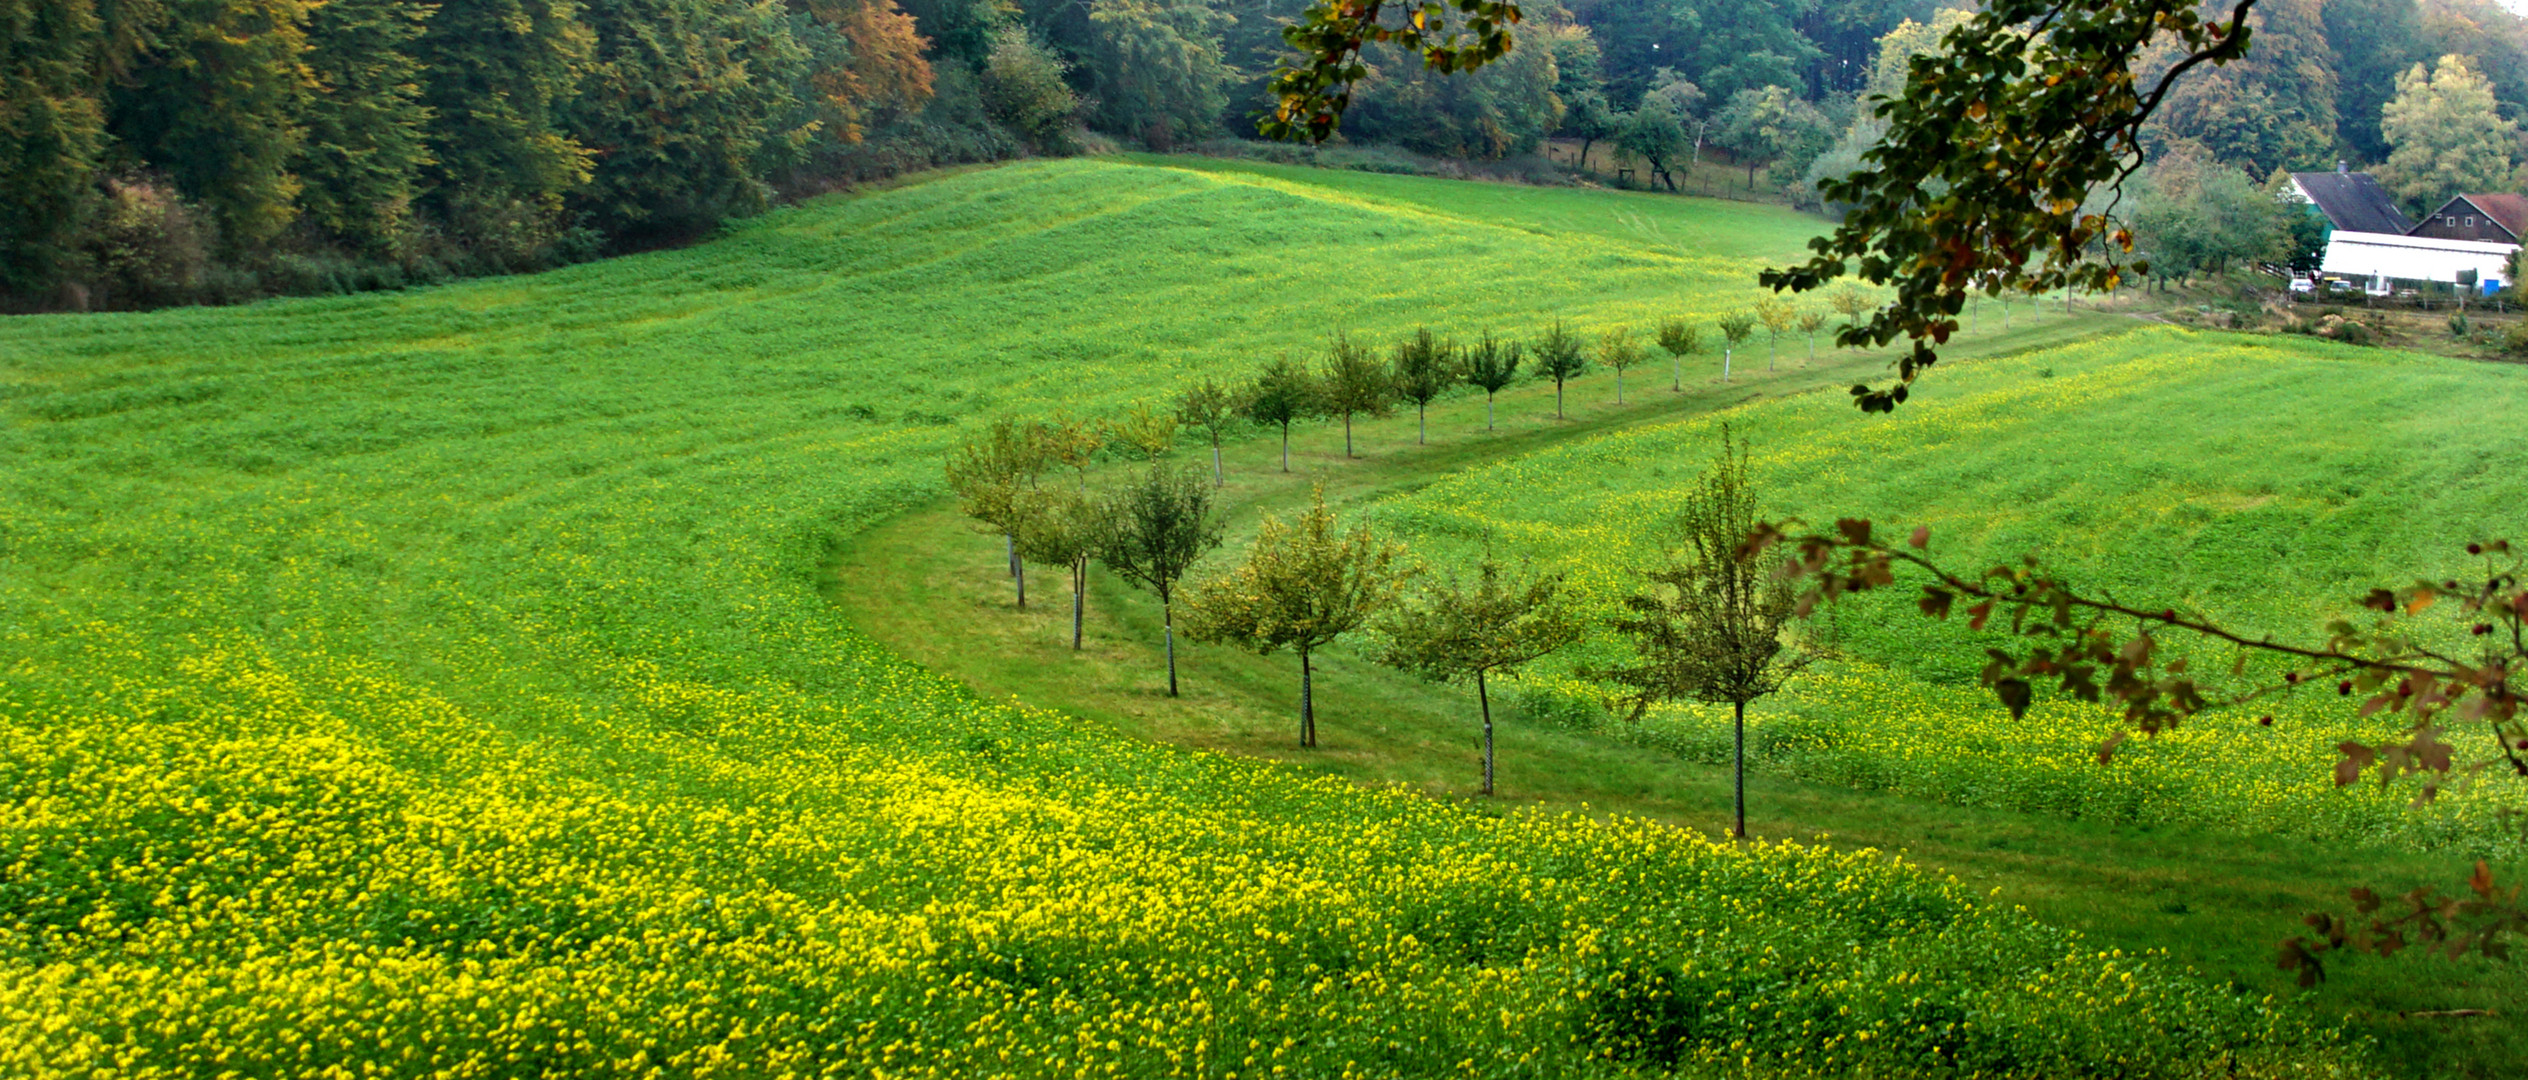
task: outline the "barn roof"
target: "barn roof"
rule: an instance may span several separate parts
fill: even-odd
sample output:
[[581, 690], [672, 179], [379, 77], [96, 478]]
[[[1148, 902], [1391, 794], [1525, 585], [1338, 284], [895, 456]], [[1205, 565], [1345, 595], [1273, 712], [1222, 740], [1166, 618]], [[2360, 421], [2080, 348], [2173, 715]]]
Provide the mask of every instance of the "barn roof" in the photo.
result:
[[2491, 217], [2515, 237], [2528, 237], [2528, 198], [2517, 194], [2500, 193], [2464, 194], [2464, 199], [2475, 206], [2480, 212]]
[[2404, 234], [2415, 226], [2396, 205], [2395, 201], [2369, 174], [2340, 172], [2291, 173], [2296, 185], [2325, 215], [2336, 229], [2356, 232]]

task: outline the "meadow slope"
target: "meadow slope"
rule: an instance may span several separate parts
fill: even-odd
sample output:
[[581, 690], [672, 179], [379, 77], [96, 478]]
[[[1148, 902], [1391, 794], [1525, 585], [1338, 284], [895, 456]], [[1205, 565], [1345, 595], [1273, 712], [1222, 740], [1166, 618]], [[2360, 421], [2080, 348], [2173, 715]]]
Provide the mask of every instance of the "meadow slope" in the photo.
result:
[[1748, 246], [1728, 257], [1450, 214], [1445, 186], [1302, 173], [1077, 161], [981, 170], [771, 215], [710, 246], [397, 295], [0, 323], [0, 932], [0, 1071], [27, 1076], [251, 1076], [1588, 1075], [1642, 1070], [2160, 1076], [2357, 1074], [2357, 1055], [2298, 1011], [2109, 952], [1866, 852], [1716, 847], [1686, 832], [1578, 818], [1498, 818], [1229, 758], [1152, 746], [963, 690], [845, 629], [815, 581], [836, 540], [936, 491], [939, 452], [988, 414], [1120, 406], [1344, 327], [1383, 335], [1480, 308], [1517, 333], [1558, 315], [1582, 327], [1738, 304], [1754, 256], [1790, 254], [1806, 225], [1787, 215], [1643, 197], [1483, 191], [1498, 207], [1729, 230]]
[[[1675, 423], [1646, 426], [1456, 474], [1382, 508], [1381, 516], [1435, 558], [1463, 557], [1485, 541], [1568, 567], [1595, 607], [1612, 611], [1636, 568], [1657, 560], [1685, 480], [1706, 467], [1725, 425], [1752, 444], [1751, 470], [1772, 513], [1823, 525], [1847, 516], [1931, 530], [1933, 556], [1969, 572], [2035, 552], [2082, 584], [2134, 603], [2179, 605], [2251, 634], [2307, 641], [2370, 589], [2408, 576], [2468, 573], [2467, 541], [2528, 535], [2516, 478], [2528, 465], [2528, 439], [2509, 419], [2528, 406], [2528, 383], [2517, 368], [2312, 342], [2154, 328], [1938, 369], [1903, 410], [1863, 421], [1830, 394], [1771, 400]], [[2013, 723], [1975, 679], [1993, 635], [1919, 617], [1911, 585], [1853, 599], [1833, 613], [1832, 658], [1753, 711], [1755, 752], [1786, 776], [2052, 816], [2401, 843], [2516, 855], [2517, 832], [2499, 817], [2515, 793], [2498, 780], [2413, 810], [2414, 786], [2334, 788], [2335, 744], [2395, 730], [2393, 718], [2365, 721], [2332, 693], [2312, 693], [2212, 715], [2161, 737], [2126, 744], [2110, 768], [2096, 765], [2095, 747], [2118, 726], [2111, 711], [2047, 696], [2025, 722]], [[1657, 709], [1642, 730], [1625, 732], [1710, 761], [1726, 755], [1728, 709], [1691, 706]], [[1600, 689], [1567, 673], [1622, 657], [1622, 643], [1600, 637], [1536, 683], [1544, 711], [1587, 724]], [[2227, 649], [2196, 648], [2202, 666], [2217, 673], [2231, 664]], [[2420, 628], [2459, 639], [2460, 624], [2427, 618]]]

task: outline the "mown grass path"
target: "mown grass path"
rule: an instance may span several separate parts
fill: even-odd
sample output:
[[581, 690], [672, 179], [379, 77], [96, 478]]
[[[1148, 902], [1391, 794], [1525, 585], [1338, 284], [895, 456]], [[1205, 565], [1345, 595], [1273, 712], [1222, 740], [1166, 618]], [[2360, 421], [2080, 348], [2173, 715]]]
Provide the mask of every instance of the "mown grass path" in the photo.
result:
[[[860, 628], [932, 670], [960, 679], [987, 696], [1007, 696], [1138, 737], [1256, 757], [1373, 786], [1400, 786], [1492, 813], [1586, 811], [1641, 816], [1719, 834], [1725, 833], [1730, 774], [1657, 750], [1502, 714], [1500, 796], [1476, 798], [1476, 744], [1470, 692], [1425, 684], [1339, 647], [1318, 663], [1319, 749], [1295, 747], [1296, 661], [1198, 645], [1181, 651], [1185, 696], [1169, 699], [1159, 676], [1156, 602], [1093, 570], [1085, 650], [1068, 648], [1069, 596], [1060, 568], [1031, 568], [1028, 610], [1016, 610], [997, 538], [975, 533], [949, 502], [932, 502], [856, 537], [839, 555], [831, 592]], [[2127, 951], [2167, 950], [2175, 960], [2254, 992], [2299, 993], [2271, 966], [2272, 948], [2306, 911], [2338, 907], [2347, 884], [2447, 884], [2458, 872], [2450, 856], [2383, 846], [2328, 846], [2247, 831], [2122, 825], [1971, 808], [1756, 774], [1750, 784], [1751, 829], [1760, 837], [1893, 851]], [[1227, 446], [1226, 554], [1238, 551], [1265, 512], [1289, 516], [1322, 484], [1330, 501], [1355, 513], [1476, 466], [1773, 397], [1836, 390], [1879, 371], [1884, 358], [1841, 356], [1767, 373], [1759, 359], [1726, 387], [1704, 372], [1680, 396], [1657, 384], [1614, 407], [1611, 377], [1600, 373], [1572, 384], [1569, 420], [1555, 421], [1550, 383], [1527, 383], [1500, 397], [1500, 431], [1485, 432], [1481, 396], [1458, 396], [1431, 409], [1431, 444], [1416, 446], [1411, 413], [1355, 425], [1363, 456], [1345, 459], [1339, 429], [1320, 424], [1296, 430], [1291, 473], [1280, 472], [1278, 437], [1252, 437]], [[2320, 1010], [2345, 1012], [2421, 1077], [2509, 1077], [2528, 1056], [2528, 1019], [2504, 1006], [2528, 995], [2528, 977], [2514, 967], [2408, 958], [2392, 963], [2348, 963], [2306, 1001]], [[2131, 326], [2114, 316], [2051, 314], [1953, 349], [1925, 398], [1981, 356], [2046, 348]], [[2494, 1018], [2408, 1018], [2403, 1014], [2489, 1007]], [[1190, 440], [1178, 456], [1189, 464], [1208, 455]], [[1694, 459], [1673, 463], [1679, 476], [1701, 467]]]

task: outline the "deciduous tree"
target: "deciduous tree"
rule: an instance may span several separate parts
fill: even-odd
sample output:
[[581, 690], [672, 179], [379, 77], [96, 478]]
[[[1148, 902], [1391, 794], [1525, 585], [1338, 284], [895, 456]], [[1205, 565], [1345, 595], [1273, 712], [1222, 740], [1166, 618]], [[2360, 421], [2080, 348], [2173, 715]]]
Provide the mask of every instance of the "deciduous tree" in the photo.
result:
[[1562, 592], [1562, 574], [1530, 571], [1510, 573], [1488, 555], [1480, 563], [1472, 581], [1462, 582], [1452, 576], [1437, 579], [1401, 604], [1380, 624], [1386, 641], [1383, 662], [1441, 683], [1471, 680], [1478, 692], [1482, 734], [1482, 795], [1493, 795], [1495, 774], [1494, 736], [1486, 678], [1491, 674], [1515, 675], [1519, 668], [1571, 645], [1585, 628]]
[[1391, 374], [1394, 394], [1415, 405], [1417, 412], [1417, 443], [1427, 443], [1427, 405], [1453, 385], [1459, 375], [1458, 350], [1454, 343], [1434, 336], [1426, 327], [1413, 337], [1399, 343], [1394, 352]]
[[1174, 412], [1144, 404], [1136, 404], [1128, 409], [1123, 416], [1107, 425], [1108, 434], [1113, 443], [1141, 456], [1145, 462], [1154, 463], [1174, 446], [1179, 421]]
[[1649, 704], [1689, 699], [1733, 708], [1734, 837], [1745, 839], [1745, 705], [1778, 690], [1810, 657], [1786, 643], [1786, 630], [1796, 611], [1793, 589], [1774, 572], [1775, 563], [1745, 545], [1760, 523], [1754, 488], [1746, 473], [1746, 445], [1732, 444], [1726, 427], [1718, 460], [1697, 482], [1678, 518], [1680, 548], [1668, 566], [1642, 572], [1643, 586], [1624, 599], [1624, 610], [1613, 625], [1634, 647], [1634, 659], [1602, 673], [1628, 690], [1636, 721]]
[[1534, 350], [1538, 374], [1554, 379], [1556, 391], [1557, 420], [1564, 418], [1564, 387], [1567, 380], [1586, 372], [1588, 360], [1582, 340], [1577, 335], [1569, 334], [1558, 320], [1537, 343]]
[[1315, 747], [1312, 654], [1362, 626], [1392, 602], [1406, 574], [1398, 565], [1402, 547], [1378, 540], [1365, 522], [1343, 530], [1325, 504], [1321, 486], [1315, 491], [1310, 508], [1289, 526], [1268, 514], [1242, 562], [1226, 574], [1201, 585], [1189, 602], [1189, 631], [1198, 640], [1228, 643], [1266, 657], [1285, 648], [1297, 653], [1302, 668], [1299, 745]]
[[1797, 311], [1790, 303], [1769, 297], [1756, 302], [1755, 313], [1757, 318], [1768, 331], [1769, 352], [1768, 370], [1774, 370], [1778, 363], [1778, 339], [1780, 334], [1792, 328], [1796, 324]]
[[1698, 327], [1683, 320], [1672, 320], [1663, 323], [1658, 332], [1657, 340], [1662, 349], [1672, 355], [1672, 392], [1682, 392], [1682, 364], [1685, 357], [1699, 353], [1701, 346], [1701, 337]]
[[1730, 380], [1732, 362], [1735, 348], [1749, 338], [1758, 324], [1756, 317], [1742, 311], [1734, 311], [1719, 318], [1716, 324], [1721, 331], [1724, 339], [1724, 359], [1723, 378], [1724, 384]]
[[1328, 414], [1341, 417], [1344, 426], [1346, 458], [1355, 456], [1352, 435], [1352, 422], [1355, 415], [1382, 417], [1393, 405], [1395, 387], [1389, 373], [1366, 348], [1352, 343], [1339, 333], [1330, 348], [1323, 368], [1317, 378], [1323, 408]]
[[1212, 489], [1200, 482], [1199, 469], [1171, 470], [1154, 462], [1145, 478], [1125, 486], [1106, 501], [1099, 561], [1134, 585], [1150, 591], [1161, 601], [1169, 696], [1179, 696], [1174, 640], [1173, 601], [1181, 581], [1196, 561], [1221, 542], [1220, 528], [1213, 515]]
[[1221, 449], [1225, 433], [1238, 419], [1241, 403], [1235, 393], [1212, 378], [1207, 377], [1180, 394], [1176, 407], [1176, 418], [1180, 424], [1205, 431], [1212, 452], [1216, 487], [1225, 485], [1225, 474], [1222, 468]]
[[1623, 402], [1623, 378], [1625, 371], [1639, 363], [1644, 357], [1644, 350], [1631, 337], [1629, 329], [1618, 327], [1603, 334], [1597, 343], [1596, 354], [1599, 362], [1616, 373], [1616, 400], [1619, 407]]
[[2491, 84], [2461, 56], [2443, 56], [2431, 71], [2418, 63], [2396, 79], [2396, 95], [2384, 107], [2379, 129], [2392, 148], [2384, 170], [2386, 184], [2412, 211], [2424, 214], [2452, 196], [2472, 192], [2507, 190], [2518, 145], [2519, 125], [2497, 113]]
[[1807, 363], [1814, 364], [1816, 357], [1816, 334], [1827, 323], [1829, 316], [1823, 311], [1810, 310], [1801, 312], [1797, 317], [1797, 326], [1806, 336], [1808, 347]]
[[1110, 546], [1109, 533], [1113, 526], [1108, 507], [1087, 493], [1059, 487], [1021, 492], [1024, 527], [1015, 535], [1020, 559], [1067, 568], [1073, 593], [1072, 644], [1075, 652], [1083, 647], [1085, 583], [1090, 562]]
[[1281, 431], [1282, 471], [1289, 472], [1289, 432], [1291, 424], [1298, 420], [1324, 415], [1325, 407], [1323, 389], [1315, 376], [1308, 368], [1285, 355], [1267, 363], [1241, 395], [1242, 409], [1247, 418], [1257, 423], [1277, 426]]
[[1516, 341], [1498, 341], [1487, 331], [1465, 355], [1464, 374], [1468, 382], [1486, 391], [1487, 432], [1494, 429], [1493, 407], [1495, 394], [1515, 383], [1523, 357], [1523, 347]]
[[1023, 562], [1018, 553], [1018, 538], [1028, 530], [1030, 515], [1039, 505], [1027, 495], [1046, 464], [1048, 451], [1042, 432], [1005, 417], [997, 420], [986, 432], [963, 443], [949, 454], [946, 465], [946, 481], [959, 500], [960, 510], [987, 530], [1004, 536], [1010, 574], [1016, 579], [1017, 607], [1026, 607]]

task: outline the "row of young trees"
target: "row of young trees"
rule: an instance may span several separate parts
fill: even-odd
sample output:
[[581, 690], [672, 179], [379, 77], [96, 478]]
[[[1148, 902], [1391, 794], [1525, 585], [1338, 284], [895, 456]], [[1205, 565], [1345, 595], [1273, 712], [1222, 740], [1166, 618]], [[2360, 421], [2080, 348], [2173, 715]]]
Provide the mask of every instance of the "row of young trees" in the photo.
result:
[[[1487, 552], [1470, 575], [1437, 574], [1409, 560], [1402, 546], [1379, 538], [1365, 520], [1342, 524], [1316, 488], [1307, 509], [1289, 523], [1269, 514], [1236, 565], [1188, 586], [1197, 566], [1222, 540], [1215, 476], [1161, 462], [1176, 433], [1178, 416], [1140, 408], [1116, 421], [1000, 422], [950, 455], [946, 475], [964, 510], [981, 528], [1003, 535], [1018, 608], [1026, 608], [1025, 563], [1063, 565], [1070, 575], [1072, 648], [1083, 647], [1086, 576], [1096, 562], [1160, 601], [1169, 696], [1180, 694], [1175, 642], [1180, 604], [1188, 637], [1268, 656], [1288, 650], [1299, 660], [1298, 745], [1316, 747], [1315, 656], [1342, 639], [1367, 632], [1378, 662], [1436, 682], [1473, 685], [1482, 733], [1482, 794], [1493, 794], [1496, 758], [1488, 684], [1577, 642], [1589, 629], [1558, 573], [1504, 565]], [[1635, 720], [1652, 704], [1686, 699], [1735, 705], [1738, 797], [1735, 835], [1744, 836], [1744, 706], [1776, 689], [1810, 654], [1788, 646], [1791, 593], [1740, 548], [1758, 521], [1743, 443], [1731, 444], [1725, 431], [1719, 461], [1689, 492], [1669, 558], [1638, 575], [1638, 587], [1607, 627], [1633, 644], [1633, 660], [1588, 673], [1619, 688]], [[1119, 450], [1144, 468], [1101, 490], [1089, 484], [1089, 465], [1101, 452]], [[1188, 390], [1182, 414], [1202, 414], [1199, 403], [1221, 399], [1215, 383]], [[1407, 347], [1428, 347], [1422, 334]]]

